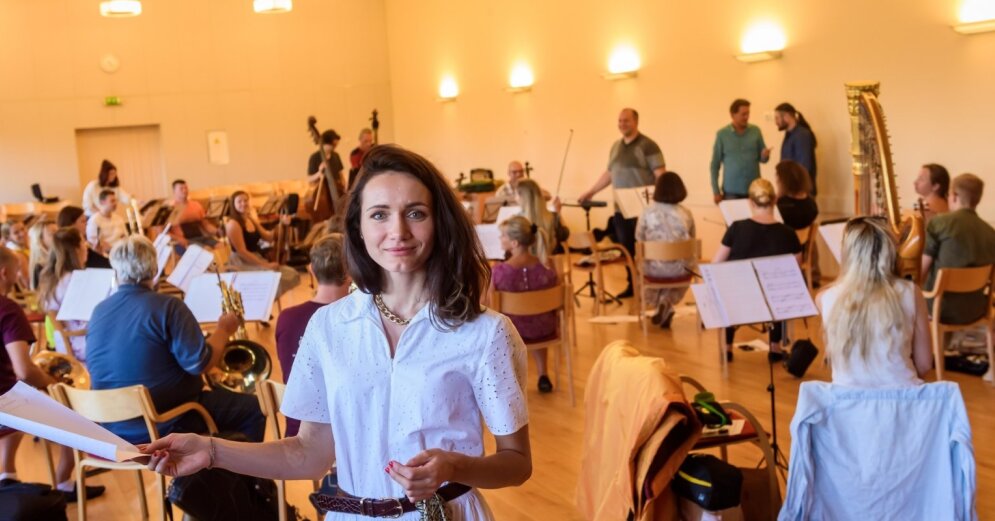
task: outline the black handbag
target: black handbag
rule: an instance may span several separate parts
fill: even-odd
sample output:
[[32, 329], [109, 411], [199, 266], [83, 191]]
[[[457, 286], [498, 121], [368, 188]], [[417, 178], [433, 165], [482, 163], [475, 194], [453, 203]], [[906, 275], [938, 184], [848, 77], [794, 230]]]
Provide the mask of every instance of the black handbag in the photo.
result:
[[741, 500], [743, 476], [740, 470], [734, 466], [714, 456], [706, 454], [689, 454], [672, 480], [671, 486], [676, 494], [693, 502], [708, 511], [715, 511], [727, 509], [739, 505]]
[[67, 521], [66, 511], [67, 503], [63, 494], [44, 484], [32, 483], [13, 483], [0, 488], [0, 521]]
[[[198, 521], [278, 521], [278, 506], [276, 483], [272, 480], [242, 475], [221, 469], [206, 469], [191, 475], [176, 478], [171, 482], [166, 499], [180, 508]], [[287, 519], [294, 520], [300, 519], [296, 508], [288, 505], [283, 505], [287, 510]]]

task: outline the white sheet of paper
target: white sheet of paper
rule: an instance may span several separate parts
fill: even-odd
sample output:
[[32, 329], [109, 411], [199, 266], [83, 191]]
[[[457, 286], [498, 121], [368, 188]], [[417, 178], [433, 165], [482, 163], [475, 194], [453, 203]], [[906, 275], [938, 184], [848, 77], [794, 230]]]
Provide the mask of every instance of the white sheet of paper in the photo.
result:
[[195, 244], [190, 244], [186, 251], [167, 279], [168, 282], [181, 289], [182, 291], [187, 292], [192, 281], [203, 274], [214, 259], [214, 254]]
[[59, 403], [45, 394], [22, 382], [18, 382], [8, 391], [0, 397], [0, 423], [20, 431], [109, 460], [121, 462], [142, 456], [137, 447]]
[[72, 320], [89, 321], [95, 307], [113, 292], [114, 284], [114, 272], [110, 269], [105, 269], [89, 268], [91, 269], [77, 270], [73, 271], [65, 296], [56, 317], [60, 321]]
[[152, 243], [158, 249], [161, 244], [168, 244], [171, 238], [169, 235], [169, 231], [171, 230], [172, 225], [171, 221], [165, 225], [163, 229]]
[[504, 260], [505, 256], [505, 252], [500, 243], [500, 232], [498, 224], [477, 224], [475, 228], [478, 240], [483, 248], [486, 258], [490, 260]]
[[641, 217], [644, 208], [653, 202], [654, 187], [650, 186], [641, 187], [620, 189], [614, 189], [614, 196], [615, 202], [623, 216], [628, 219]]
[[[718, 205], [727, 226], [736, 221], [748, 219], [751, 217], [751, 213], [748, 199], [735, 199], [733, 200], [723, 200]], [[776, 206], [774, 207], [775, 219], [778, 222], [783, 222], [782, 216]]]
[[768, 322], [772, 321], [772, 316], [766, 304], [764, 295], [750, 260], [742, 260], [708, 264], [704, 264], [700, 266], [704, 281], [714, 293], [723, 321], [727, 326]]
[[799, 266], [793, 255], [780, 255], [752, 260], [757, 277], [763, 290], [772, 315], [775, 320], [785, 320], [813, 316], [818, 313]]
[[[280, 272], [268, 271], [244, 271], [221, 273], [222, 279], [242, 295], [245, 321], [265, 321], [269, 319], [280, 280]], [[216, 273], [205, 273], [193, 279], [184, 295], [184, 301], [193, 313], [199, 323], [215, 323], [221, 314], [221, 294]]]
[[157, 239], [154, 245], [156, 249], [158, 266], [156, 275], [154, 278], [154, 282], [158, 282], [165, 267], [169, 260], [172, 251], [172, 247], [168, 239], [160, 242], [158, 239], [166, 234], [161, 234]]
[[830, 250], [837, 263], [841, 263], [842, 247], [843, 236], [846, 223], [842, 222], [818, 226], [820, 234]]
[[722, 314], [709, 287], [704, 282], [690, 285], [698, 309], [698, 313], [706, 329], [714, 329], [729, 326], [722, 317]]
[[498, 211], [495, 223], [499, 225], [506, 220], [517, 215], [521, 214], [522, 210], [521, 206], [501, 206]]

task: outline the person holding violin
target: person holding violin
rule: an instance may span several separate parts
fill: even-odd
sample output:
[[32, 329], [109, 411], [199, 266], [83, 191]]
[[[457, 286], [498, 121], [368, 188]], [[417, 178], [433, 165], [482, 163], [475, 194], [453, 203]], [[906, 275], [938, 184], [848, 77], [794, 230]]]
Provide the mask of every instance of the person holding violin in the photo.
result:
[[358, 174], [362, 161], [366, 154], [375, 144], [375, 138], [373, 130], [369, 128], [363, 128], [360, 132], [358, 137], [359, 141], [359, 145], [351, 151], [350, 156], [351, 167], [349, 171], [348, 182], [347, 186], [350, 190], [354, 184], [356, 175]]
[[224, 222], [225, 233], [231, 247], [232, 253], [229, 263], [237, 270], [268, 270], [279, 271], [281, 275], [277, 298], [300, 283], [300, 274], [291, 267], [272, 262], [264, 257], [260, 240], [274, 242], [274, 234], [261, 226], [250, 208], [249, 197], [246, 192], [240, 190], [233, 193], [230, 199]]

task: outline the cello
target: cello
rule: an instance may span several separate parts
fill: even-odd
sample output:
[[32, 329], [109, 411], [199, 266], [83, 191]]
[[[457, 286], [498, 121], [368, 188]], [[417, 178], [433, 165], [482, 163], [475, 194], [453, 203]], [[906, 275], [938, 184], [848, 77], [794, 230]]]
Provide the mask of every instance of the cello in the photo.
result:
[[327, 220], [337, 214], [344, 191], [341, 179], [333, 172], [325, 155], [321, 141], [321, 135], [316, 126], [318, 120], [313, 116], [308, 117], [308, 129], [314, 143], [318, 148], [318, 152], [322, 162], [324, 173], [308, 190], [305, 196], [305, 207], [311, 218], [312, 222], [316, 223]]

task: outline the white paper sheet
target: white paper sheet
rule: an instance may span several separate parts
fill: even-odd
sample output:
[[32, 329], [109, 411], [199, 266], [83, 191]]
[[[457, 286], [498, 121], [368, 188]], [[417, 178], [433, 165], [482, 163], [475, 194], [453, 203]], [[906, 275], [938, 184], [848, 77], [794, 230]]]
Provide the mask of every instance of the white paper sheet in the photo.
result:
[[615, 202], [623, 216], [628, 219], [640, 217], [645, 207], [653, 202], [654, 191], [654, 187], [650, 186], [620, 189], [614, 189], [614, 196]]
[[830, 250], [837, 263], [841, 263], [842, 244], [846, 222], [821, 225], [818, 227], [820, 234]]
[[690, 285], [698, 309], [698, 313], [706, 329], [714, 329], [729, 326], [722, 317], [722, 314], [709, 287], [704, 282]]
[[[736, 221], [748, 219], [751, 217], [751, 213], [748, 199], [735, 199], [733, 200], [723, 200], [718, 205], [727, 226]], [[775, 205], [774, 212], [776, 222], [783, 222], [782, 216]]]
[[751, 260], [772, 314], [775, 320], [785, 320], [813, 316], [818, 313], [805, 282], [798, 263], [793, 255], [781, 255]]
[[517, 215], [521, 214], [522, 210], [521, 206], [501, 206], [498, 211], [495, 223], [499, 225], [506, 220]]
[[[272, 307], [280, 281], [280, 272], [268, 271], [244, 271], [221, 273], [222, 279], [242, 294], [245, 321], [268, 321], [271, 314]], [[205, 273], [193, 279], [184, 295], [184, 301], [191, 310], [199, 323], [215, 323], [221, 314], [221, 294], [216, 273]]]
[[170, 237], [168, 233], [172, 223], [168, 223], [165, 227], [162, 233], [159, 234], [153, 244], [156, 250], [158, 267], [156, 276], [154, 278], [154, 283], [157, 283], [169, 259], [172, 252], [172, 247], [170, 243]]
[[214, 259], [214, 254], [195, 244], [190, 244], [186, 251], [167, 279], [168, 282], [186, 292], [194, 279], [203, 274]]
[[103, 269], [91, 268], [89, 269], [73, 271], [65, 296], [56, 317], [60, 321], [72, 320], [89, 321], [95, 307], [113, 292], [114, 284], [114, 274], [112, 269]]
[[18, 382], [7, 392], [0, 397], [0, 424], [66, 446], [106, 459], [120, 462], [143, 456], [135, 446], [95, 423], [85, 418], [41, 392], [22, 382]]
[[498, 224], [477, 224], [475, 228], [478, 240], [483, 248], [486, 257], [490, 260], [505, 260], [505, 252], [500, 243], [500, 232]]
[[764, 295], [750, 260], [742, 260], [708, 264], [704, 264], [700, 266], [704, 281], [714, 293], [714, 297], [721, 312], [722, 322], [727, 325], [737, 325], [769, 322], [773, 320], [765, 301]]

